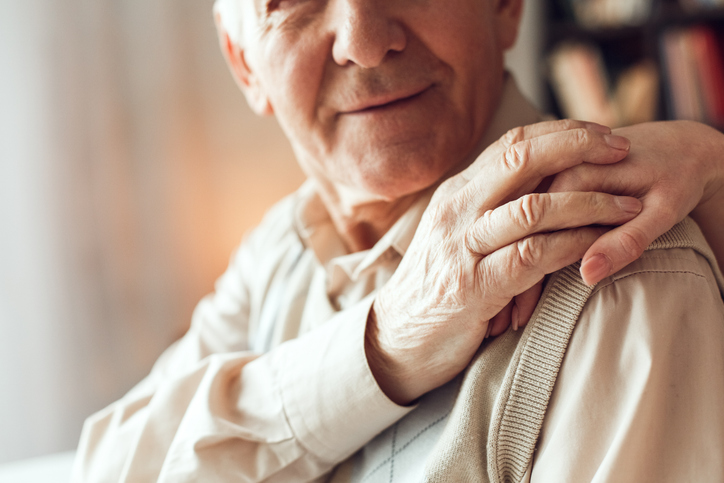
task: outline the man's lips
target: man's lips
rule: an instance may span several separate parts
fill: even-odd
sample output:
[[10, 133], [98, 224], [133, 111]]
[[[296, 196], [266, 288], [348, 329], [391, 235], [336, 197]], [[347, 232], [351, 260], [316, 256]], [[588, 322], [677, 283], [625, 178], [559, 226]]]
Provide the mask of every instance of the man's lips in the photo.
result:
[[404, 102], [415, 99], [431, 88], [433, 86], [426, 86], [426, 87], [400, 93], [387, 94], [366, 99], [355, 106], [353, 108], [342, 111], [342, 114], [360, 114], [372, 111], [376, 109], [391, 107]]

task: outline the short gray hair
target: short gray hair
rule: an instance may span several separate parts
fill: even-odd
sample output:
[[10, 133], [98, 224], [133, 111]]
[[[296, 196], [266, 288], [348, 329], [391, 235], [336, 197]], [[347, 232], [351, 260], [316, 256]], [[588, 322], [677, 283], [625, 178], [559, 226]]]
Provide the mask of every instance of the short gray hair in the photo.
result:
[[241, 0], [216, 0], [213, 9], [214, 14], [218, 16], [220, 24], [228, 34], [232, 42], [239, 46], [243, 45], [243, 21]]

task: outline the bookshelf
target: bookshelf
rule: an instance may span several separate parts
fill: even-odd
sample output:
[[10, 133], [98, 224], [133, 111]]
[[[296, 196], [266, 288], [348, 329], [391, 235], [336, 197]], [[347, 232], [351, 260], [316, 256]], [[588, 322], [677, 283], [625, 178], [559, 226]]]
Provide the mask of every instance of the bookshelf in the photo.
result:
[[547, 23], [545, 49], [546, 93], [551, 111], [562, 117], [582, 117], [612, 125], [625, 125], [648, 120], [691, 119], [707, 123], [719, 129], [724, 130], [724, 0], [546, 0]]

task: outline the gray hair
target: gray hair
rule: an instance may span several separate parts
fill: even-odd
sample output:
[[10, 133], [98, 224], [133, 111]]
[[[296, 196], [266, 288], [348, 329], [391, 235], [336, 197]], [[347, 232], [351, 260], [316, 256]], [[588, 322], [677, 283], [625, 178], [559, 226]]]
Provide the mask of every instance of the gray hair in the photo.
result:
[[228, 34], [232, 42], [239, 46], [243, 45], [243, 21], [241, 0], [216, 0], [213, 7], [214, 14], [218, 16], [220, 24]]

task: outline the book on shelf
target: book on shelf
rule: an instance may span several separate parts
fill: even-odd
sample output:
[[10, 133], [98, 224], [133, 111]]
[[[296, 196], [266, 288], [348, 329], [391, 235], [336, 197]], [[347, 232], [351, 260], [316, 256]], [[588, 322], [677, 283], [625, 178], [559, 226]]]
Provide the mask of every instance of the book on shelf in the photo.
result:
[[625, 25], [636, 25], [645, 22], [651, 15], [654, 0], [558, 0], [565, 12], [570, 15], [581, 25], [588, 28], [614, 27]]
[[680, 5], [686, 10], [694, 12], [703, 10], [707, 9], [724, 7], [724, 0], [679, 0]]
[[597, 122], [611, 127], [624, 126], [656, 119], [659, 91], [659, 79], [658, 70], [652, 61], [646, 60], [629, 67], [618, 76], [612, 89], [599, 49], [592, 45], [581, 43], [563, 43], [556, 48], [549, 57], [549, 75], [555, 95], [564, 116], [570, 118]]
[[[644, 24], [650, 19], [657, 3], [661, 3], [664, 0], [556, 0], [566, 16], [573, 18], [580, 25], [588, 29], [611, 28]], [[687, 12], [697, 12], [724, 7], [724, 0], [674, 0]]]
[[724, 126], [724, 58], [716, 34], [711, 28], [704, 26], [694, 26], [689, 28], [670, 30], [663, 35], [661, 42], [662, 60], [665, 67], [667, 81], [667, 104], [673, 118], [705, 122], [720, 127]]

